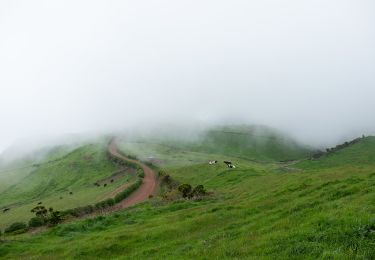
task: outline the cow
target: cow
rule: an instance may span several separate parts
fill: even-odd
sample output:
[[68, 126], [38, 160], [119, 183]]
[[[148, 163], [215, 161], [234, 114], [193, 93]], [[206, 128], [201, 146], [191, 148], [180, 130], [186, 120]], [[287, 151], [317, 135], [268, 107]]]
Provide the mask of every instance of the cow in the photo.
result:
[[224, 161], [224, 162], [227, 166], [229, 168], [236, 168], [235, 165], [231, 164], [233, 163], [229, 161]]

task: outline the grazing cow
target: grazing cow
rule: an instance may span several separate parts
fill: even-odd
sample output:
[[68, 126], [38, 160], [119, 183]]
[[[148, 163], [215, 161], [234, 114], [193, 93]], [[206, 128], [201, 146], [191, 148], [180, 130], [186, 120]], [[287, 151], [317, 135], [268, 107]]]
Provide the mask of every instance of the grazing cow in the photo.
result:
[[235, 165], [231, 164], [233, 163], [229, 161], [225, 161], [223, 162], [228, 165], [226, 166], [229, 168], [236, 168]]
[[209, 165], [212, 165], [217, 163], [219, 161], [215, 160], [213, 161], [209, 161]]
[[3, 210], [3, 214], [4, 213], [10, 210], [10, 208], [4, 208]]

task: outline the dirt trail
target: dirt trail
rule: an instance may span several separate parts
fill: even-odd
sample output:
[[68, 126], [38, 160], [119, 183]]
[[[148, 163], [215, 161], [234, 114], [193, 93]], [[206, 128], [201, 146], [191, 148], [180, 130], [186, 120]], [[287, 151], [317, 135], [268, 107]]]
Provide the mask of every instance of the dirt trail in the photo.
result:
[[144, 177], [142, 185], [127, 198], [122, 201], [114, 206], [115, 211], [116, 210], [128, 207], [144, 201], [148, 199], [149, 195], [153, 195], [156, 189], [156, 176], [154, 172], [151, 168], [144, 164], [136, 160], [131, 159], [126, 157], [119, 153], [116, 143], [116, 139], [113, 139], [110, 143], [108, 147], [108, 151], [114, 156], [122, 160], [137, 164], [143, 169], [144, 173]]

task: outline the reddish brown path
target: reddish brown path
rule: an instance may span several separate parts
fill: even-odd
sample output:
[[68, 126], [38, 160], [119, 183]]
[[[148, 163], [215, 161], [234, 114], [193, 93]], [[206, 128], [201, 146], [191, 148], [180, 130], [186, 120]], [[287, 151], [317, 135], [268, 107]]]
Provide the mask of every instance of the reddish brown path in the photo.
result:
[[120, 209], [128, 207], [147, 200], [151, 194], [152, 196], [156, 189], [156, 176], [154, 172], [151, 168], [144, 164], [136, 160], [131, 159], [124, 156], [119, 152], [116, 143], [116, 139], [113, 139], [110, 143], [108, 147], [108, 151], [114, 156], [122, 160], [137, 164], [139, 166], [144, 170], [144, 176], [142, 185], [127, 198], [122, 201], [114, 206], [116, 209]]

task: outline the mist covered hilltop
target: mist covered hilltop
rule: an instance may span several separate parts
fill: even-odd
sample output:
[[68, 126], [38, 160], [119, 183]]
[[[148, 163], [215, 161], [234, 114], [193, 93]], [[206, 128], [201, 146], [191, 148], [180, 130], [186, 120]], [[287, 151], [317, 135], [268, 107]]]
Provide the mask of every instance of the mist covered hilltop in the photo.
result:
[[302, 0], [232, 1], [128, 1], [34, 1], [0, 1], [0, 259], [298, 259], [375, 259], [375, 101], [375, 3], [369, 0], [306, 1]]

